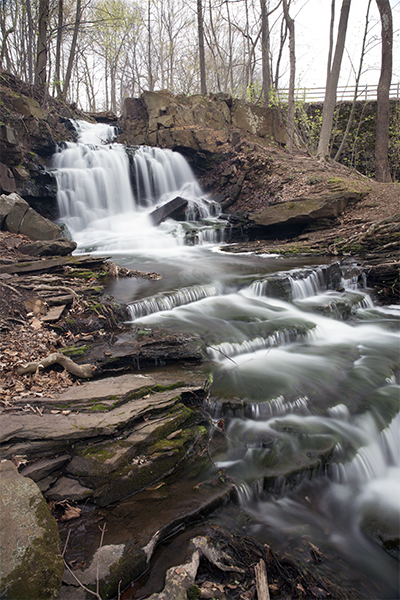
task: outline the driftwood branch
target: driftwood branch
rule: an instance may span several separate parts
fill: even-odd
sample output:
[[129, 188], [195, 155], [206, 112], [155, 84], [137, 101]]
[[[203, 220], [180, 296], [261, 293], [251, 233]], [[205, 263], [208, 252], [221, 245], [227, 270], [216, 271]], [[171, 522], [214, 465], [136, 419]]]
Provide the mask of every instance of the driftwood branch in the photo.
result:
[[255, 569], [256, 584], [257, 596], [258, 600], [270, 600], [270, 596], [269, 592], [267, 576], [265, 561], [262, 558], [259, 563], [255, 565], [254, 569]]
[[57, 363], [61, 365], [65, 369], [72, 374], [80, 378], [88, 379], [93, 377], [95, 368], [93, 365], [89, 364], [78, 365], [68, 357], [56, 352], [51, 354], [39, 361], [34, 361], [22, 366], [18, 367], [16, 371], [18, 375], [32, 374], [37, 372], [38, 370], [47, 368]]

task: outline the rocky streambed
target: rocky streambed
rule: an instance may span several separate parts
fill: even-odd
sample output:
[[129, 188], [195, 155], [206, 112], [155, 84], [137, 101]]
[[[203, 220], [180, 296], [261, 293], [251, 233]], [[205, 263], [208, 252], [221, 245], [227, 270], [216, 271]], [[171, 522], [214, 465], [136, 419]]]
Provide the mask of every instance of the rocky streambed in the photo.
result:
[[[267, 565], [269, 590], [276, 597], [318, 597], [334, 593], [337, 598], [353, 597], [351, 590], [340, 591], [340, 586], [312, 569], [320, 562], [319, 549], [305, 542], [300, 563], [274, 553], [272, 548], [231, 532], [204, 516], [218, 515], [229, 506], [239, 520], [243, 518], [236, 503], [238, 492], [231, 479], [213, 461], [214, 452], [222, 450], [227, 442], [223, 422], [210, 417], [208, 401], [210, 379], [203, 367], [205, 358], [201, 340], [187, 335], [123, 324], [125, 310], [104, 294], [106, 281], [115, 276], [157, 279], [158, 274], [122, 271], [104, 258], [60, 256], [22, 258], [18, 248], [28, 242], [23, 236], [3, 234], [2, 244], [9, 247], [0, 269], [3, 309], [1, 318], [3, 366], [0, 447], [2, 478], [10, 482], [11, 496], [2, 495], [3, 508], [12, 502], [12, 511], [1, 510], [2, 519], [7, 521], [7, 537], [16, 542], [2, 548], [2, 585], [7, 597], [77, 599], [91, 596], [85, 586], [101, 598], [138, 598], [138, 587], [146, 590], [146, 582], [131, 583], [147, 572], [167, 572], [166, 581], [153, 582], [148, 589], [166, 587], [156, 598], [216, 597], [221, 598], [252, 598], [263, 581], [263, 564]], [[319, 467], [333, 450], [333, 441], [305, 449], [298, 466], [275, 464], [276, 474], [286, 473], [292, 477]], [[177, 536], [179, 550], [161, 567], [149, 567], [164, 540]], [[84, 377], [76, 375], [59, 357], [67, 358], [76, 366], [89, 368]], [[31, 522], [32, 532], [27, 536], [24, 520]], [[58, 359], [46, 367], [48, 356], [55, 355]], [[15, 543], [20, 549], [19, 558], [15, 558]]]

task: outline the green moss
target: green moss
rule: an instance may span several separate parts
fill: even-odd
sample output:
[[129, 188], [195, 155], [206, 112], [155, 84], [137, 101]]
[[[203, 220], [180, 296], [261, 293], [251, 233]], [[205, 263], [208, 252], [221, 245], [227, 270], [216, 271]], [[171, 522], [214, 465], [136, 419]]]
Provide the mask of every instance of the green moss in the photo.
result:
[[20, 600], [25, 600], [32, 598], [43, 600], [54, 599], [60, 590], [64, 568], [61, 552], [61, 545], [57, 525], [44, 499], [40, 499], [36, 509], [36, 516], [38, 524], [43, 530], [43, 536], [34, 539], [26, 550], [18, 565], [2, 582], [2, 592], [6, 594], [4, 597]]
[[111, 409], [112, 407], [109, 406], [101, 403], [91, 406], [89, 410], [92, 411], [107, 411]]
[[83, 356], [91, 347], [91, 345], [86, 345], [84, 346], [78, 346], [80, 347], [72, 346], [61, 349], [61, 353], [67, 356], [78, 357]]
[[116, 452], [122, 448], [129, 447], [129, 445], [127, 442], [111, 440], [111, 441], [105, 443], [88, 446], [83, 446], [76, 449], [76, 454], [83, 457], [96, 459], [102, 463], [114, 456]]
[[73, 269], [64, 275], [69, 278], [75, 278], [82, 279], [86, 281], [87, 281], [94, 278], [96, 279], [101, 275], [90, 270], [83, 270]]
[[195, 600], [201, 598], [201, 592], [200, 588], [196, 585], [193, 585], [189, 587], [187, 591], [187, 600]]

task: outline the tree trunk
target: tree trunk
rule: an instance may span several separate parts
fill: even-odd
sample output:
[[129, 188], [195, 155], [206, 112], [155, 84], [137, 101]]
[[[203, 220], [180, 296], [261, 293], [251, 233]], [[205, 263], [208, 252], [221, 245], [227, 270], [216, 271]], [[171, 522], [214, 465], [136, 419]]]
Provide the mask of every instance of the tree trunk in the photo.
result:
[[60, 97], [62, 92], [61, 91], [61, 44], [62, 40], [63, 18], [63, 0], [58, 0], [58, 16], [57, 33], [56, 48], [55, 71], [55, 88], [57, 92], [57, 96]]
[[197, 15], [198, 27], [199, 49], [200, 75], [201, 95], [207, 95], [206, 74], [205, 62], [204, 39], [204, 31], [203, 27], [204, 25], [203, 21], [202, 6], [202, 0], [197, 0]]
[[81, 19], [82, 14], [81, 5], [81, 0], [77, 0], [76, 5], [76, 14], [73, 35], [70, 52], [64, 84], [62, 93], [62, 97], [65, 101], [68, 93], [74, 63], [76, 56], [76, 49], [77, 41]]
[[266, 4], [266, 0], [260, 0], [261, 6], [261, 26], [262, 34], [261, 32], [262, 46], [262, 79], [263, 101], [264, 106], [268, 106], [269, 102], [269, 95], [271, 84], [270, 64], [269, 59], [270, 48], [269, 27], [268, 16]]
[[26, 6], [28, 25], [28, 82], [33, 85], [34, 79], [34, 75], [33, 60], [34, 50], [33, 46], [34, 42], [34, 31], [32, 15], [31, 4], [31, 0], [26, 0]]
[[37, 52], [37, 56], [35, 74], [35, 83], [43, 87], [46, 83], [47, 77], [46, 73], [47, 61], [47, 31], [49, 12], [49, 0], [40, 0], [39, 7], [39, 19]]
[[390, 108], [389, 94], [392, 75], [392, 56], [393, 34], [392, 14], [390, 6], [389, 0], [376, 0], [381, 19], [382, 31], [382, 47], [381, 70], [377, 95], [377, 122], [375, 152], [375, 170], [376, 180], [385, 183], [391, 182], [391, 178], [388, 161], [389, 124]]
[[153, 91], [154, 89], [154, 85], [152, 69], [151, 43], [151, 0], [149, 0], [148, 3], [148, 79], [149, 91]]
[[289, 31], [289, 41], [290, 63], [289, 95], [288, 102], [288, 125], [287, 129], [288, 139], [288, 150], [292, 155], [293, 149], [295, 122], [295, 104], [294, 100], [295, 80], [295, 65], [296, 61], [295, 54], [295, 29], [294, 20], [290, 17], [287, 2], [287, 0], [283, 0], [283, 5], [284, 15]]
[[334, 111], [336, 104], [336, 94], [347, 30], [348, 17], [350, 8], [351, 0], [343, 0], [340, 17], [335, 52], [331, 69], [328, 72], [324, 103], [323, 107], [322, 124], [317, 153], [317, 157], [321, 159], [326, 159], [329, 154], [329, 144], [333, 120]]
[[368, 3], [366, 17], [366, 21], [364, 30], [364, 34], [358, 72], [356, 78], [356, 82], [352, 105], [349, 117], [343, 137], [334, 159], [335, 161], [339, 161], [339, 159], [347, 141], [350, 132], [351, 126], [353, 122], [355, 111], [358, 96], [358, 92], [359, 82], [361, 77], [364, 57], [365, 55], [366, 41], [368, 32], [369, 18], [370, 5], [372, 0], [368, 0]]

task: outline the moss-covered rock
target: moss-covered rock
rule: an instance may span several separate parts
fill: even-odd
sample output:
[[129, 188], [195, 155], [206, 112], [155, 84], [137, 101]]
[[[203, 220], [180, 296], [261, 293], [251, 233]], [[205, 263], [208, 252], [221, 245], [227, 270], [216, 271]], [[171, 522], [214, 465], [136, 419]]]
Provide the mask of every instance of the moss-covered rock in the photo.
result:
[[1, 597], [16, 600], [45, 600], [57, 597], [61, 584], [64, 566], [61, 554], [61, 546], [56, 522], [52, 516], [48, 507], [36, 484], [30, 479], [21, 476], [11, 461], [1, 461], [0, 472], [2, 484], [2, 493], [0, 499], [0, 523], [1, 541], [0, 546], [1, 582]]

